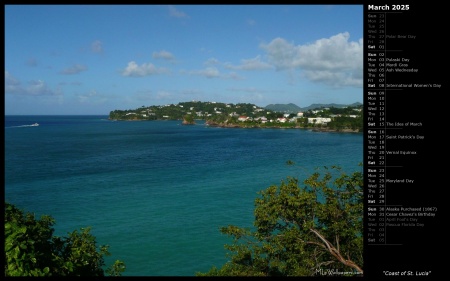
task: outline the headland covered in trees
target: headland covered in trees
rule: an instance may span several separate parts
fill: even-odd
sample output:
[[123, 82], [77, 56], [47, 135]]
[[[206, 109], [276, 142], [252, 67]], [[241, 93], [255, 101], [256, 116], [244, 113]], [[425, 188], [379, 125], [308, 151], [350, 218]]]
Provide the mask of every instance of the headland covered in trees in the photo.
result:
[[261, 107], [248, 103], [240, 103], [236, 104], [219, 102], [211, 102], [192, 101], [175, 104], [144, 106], [134, 109], [110, 111], [109, 120], [138, 121], [165, 120], [182, 120], [182, 124], [187, 125], [196, 124], [196, 120], [204, 120], [205, 125], [211, 126], [235, 128], [308, 128], [319, 131], [358, 132], [362, 132], [363, 126], [363, 105], [358, 103], [347, 106], [327, 106], [319, 105], [304, 110], [300, 110], [296, 112], [290, 111], [273, 110], [266, 107]]

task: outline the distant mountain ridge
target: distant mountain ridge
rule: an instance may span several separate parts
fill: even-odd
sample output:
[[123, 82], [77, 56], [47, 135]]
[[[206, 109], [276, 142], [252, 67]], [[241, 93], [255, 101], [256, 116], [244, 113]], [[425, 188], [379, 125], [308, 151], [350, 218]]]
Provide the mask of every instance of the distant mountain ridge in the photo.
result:
[[276, 112], [295, 113], [301, 111], [302, 109], [298, 106], [292, 103], [288, 103], [290, 104], [270, 104], [265, 107], [265, 109], [271, 110]]
[[333, 107], [338, 108], [347, 107], [349, 106], [354, 107], [362, 105], [362, 103], [358, 102], [356, 102], [352, 104], [337, 104], [333, 103], [329, 104], [311, 104], [310, 106], [302, 108], [292, 103], [286, 104], [270, 104], [265, 107], [265, 109], [267, 109], [278, 112], [291, 113], [296, 113], [300, 111], [306, 111], [311, 109], [315, 109], [325, 107]]

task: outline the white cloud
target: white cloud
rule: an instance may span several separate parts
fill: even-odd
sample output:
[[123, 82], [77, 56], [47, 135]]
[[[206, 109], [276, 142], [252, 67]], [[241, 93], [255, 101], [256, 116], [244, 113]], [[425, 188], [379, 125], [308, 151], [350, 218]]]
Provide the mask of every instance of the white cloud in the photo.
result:
[[83, 65], [79, 64], [75, 64], [75, 65], [69, 67], [61, 71], [60, 70], [60, 74], [70, 75], [75, 74], [77, 74], [83, 71], [87, 70], [87, 67]]
[[260, 55], [256, 57], [251, 59], [243, 59], [241, 60], [241, 64], [236, 66], [226, 62], [225, 66], [226, 68], [238, 70], [263, 70], [273, 68], [271, 64], [261, 61]]
[[204, 61], [204, 65], [209, 66], [215, 65], [219, 64], [219, 60], [218, 60], [215, 58], [209, 58], [205, 63]]
[[220, 77], [220, 73], [218, 69], [214, 67], [207, 67], [206, 69], [199, 71], [199, 74], [207, 77], [208, 78]]
[[35, 96], [40, 95], [55, 95], [55, 92], [54, 92], [48, 88], [47, 84], [43, 81], [42, 80], [38, 80], [36, 81], [30, 81], [27, 90], [30, 94]]
[[83, 94], [77, 94], [78, 100], [81, 103], [103, 103], [108, 100], [111, 96], [108, 96], [100, 94], [95, 90], [92, 90], [87, 93]]
[[11, 75], [10, 75], [8, 71], [5, 71], [5, 93], [15, 93], [19, 91], [20, 88], [21, 90], [21, 83], [16, 78]]
[[358, 75], [354, 75], [351, 73], [341, 72], [321, 71], [316, 70], [312, 71], [304, 71], [304, 77], [312, 81], [319, 82], [323, 82], [330, 85], [335, 87], [348, 86], [362, 86], [362, 78]]
[[169, 11], [169, 15], [172, 17], [181, 18], [189, 18], [189, 16], [185, 13], [181, 11], [176, 9], [173, 5], [169, 5], [168, 7]]
[[268, 61], [274, 65], [279, 70], [302, 70], [304, 77], [312, 81], [321, 82], [337, 87], [344, 86], [362, 86], [363, 60], [363, 42], [361, 38], [358, 42], [349, 42], [350, 33], [346, 32], [335, 35], [329, 38], [320, 39], [311, 44], [301, 45], [295, 45], [281, 38], [277, 38], [273, 40], [268, 44], [262, 44], [261, 48], [267, 52]]
[[245, 79], [245, 78], [239, 75], [235, 72], [231, 72], [228, 74], [223, 76], [226, 78], [232, 79], [235, 80], [241, 80]]
[[83, 103], [90, 99], [91, 98], [97, 96], [97, 92], [94, 90], [90, 91], [89, 93], [85, 94], [79, 94], [77, 95], [80, 102]]
[[140, 77], [152, 75], [165, 73], [168, 72], [167, 69], [163, 68], [158, 68], [152, 64], [150, 63], [144, 63], [139, 66], [134, 61], [130, 61], [132, 62], [129, 62], [126, 68], [122, 71], [122, 75], [124, 76], [131, 77]]
[[175, 56], [171, 53], [167, 51], [163, 50], [159, 52], [153, 52], [152, 57], [156, 59], [163, 59], [171, 61], [175, 60]]
[[243, 78], [236, 73], [235, 72], [231, 72], [227, 74], [221, 74], [219, 70], [215, 67], [206, 67], [205, 69], [199, 70], [185, 71], [181, 71], [181, 73], [186, 73], [190, 75], [194, 75], [203, 76], [207, 78], [216, 78], [225, 79], [242, 80]]
[[60, 88], [55, 91], [50, 89], [46, 83], [42, 80], [30, 81], [27, 87], [22, 86], [20, 81], [15, 78], [11, 75], [10, 75], [8, 71], [5, 71], [5, 93], [8, 94], [18, 95], [33, 96], [53, 96], [62, 95]]
[[208, 78], [216, 78], [220, 77], [220, 73], [218, 69], [214, 67], [207, 67], [207, 68], [200, 70], [198, 70], [190, 71], [189, 74], [196, 75], [204, 76]]

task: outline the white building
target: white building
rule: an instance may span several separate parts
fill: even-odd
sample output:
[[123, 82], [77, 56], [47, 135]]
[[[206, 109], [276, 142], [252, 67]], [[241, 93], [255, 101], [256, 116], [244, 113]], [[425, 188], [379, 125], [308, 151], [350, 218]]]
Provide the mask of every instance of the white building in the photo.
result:
[[331, 118], [317, 117], [313, 118], [308, 118], [308, 123], [317, 124], [328, 124], [326, 123], [331, 122]]

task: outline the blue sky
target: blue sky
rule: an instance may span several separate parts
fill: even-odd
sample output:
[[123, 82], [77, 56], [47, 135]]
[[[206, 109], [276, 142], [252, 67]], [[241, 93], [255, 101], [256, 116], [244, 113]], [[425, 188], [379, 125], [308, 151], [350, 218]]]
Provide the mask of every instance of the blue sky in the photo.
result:
[[277, 103], [293, 103], [303, 108], [314, 103], [330, 103], [349, 104], [363, 101], [363, 5], [358, 5], [5, 5], [5, 114], [93, 114], [108, 115], [111, 110], [135, 109], [142, 106], [161, 105], [195, 100], [231, 103], [251, 103], [261, 106]]

